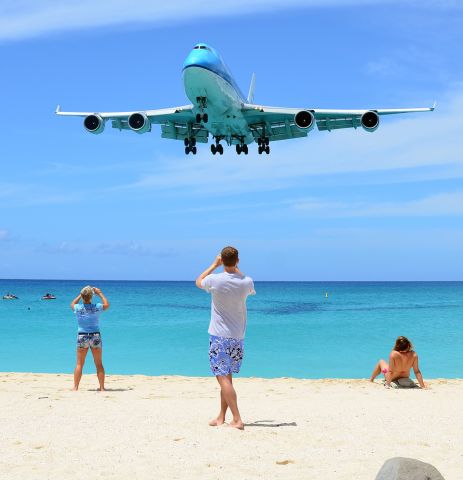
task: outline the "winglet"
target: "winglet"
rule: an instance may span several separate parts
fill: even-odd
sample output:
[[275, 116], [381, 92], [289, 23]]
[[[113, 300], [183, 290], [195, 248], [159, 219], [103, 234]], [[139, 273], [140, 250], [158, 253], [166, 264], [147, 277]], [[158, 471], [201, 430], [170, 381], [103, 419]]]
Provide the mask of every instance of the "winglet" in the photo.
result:
[[437, 103], [435, 100], [432, 107], [431, 106], [431, 111], [434, 111], [435, 107], [436, 109]]
[[253, 104], [255, 85], [255, 73], [252, 74], [252, 76], [249, 91], [247, 99], [247, 103], [249, 104]]
[[59, 113], [61, 110], [60, 105], [58, 104], [55, 111], [55, 114], [59, 114]]

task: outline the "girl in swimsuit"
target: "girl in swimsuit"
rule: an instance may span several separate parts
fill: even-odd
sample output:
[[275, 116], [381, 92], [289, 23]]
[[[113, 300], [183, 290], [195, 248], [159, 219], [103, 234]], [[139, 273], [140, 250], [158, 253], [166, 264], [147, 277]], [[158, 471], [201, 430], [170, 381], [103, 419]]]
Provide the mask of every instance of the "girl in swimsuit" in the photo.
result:
[[390, 354], [389, 361], [389, 365], [385, 360], [381, 359], [376, 365], [369, 381], [374, 382], [375, 378], [382, 373], [384, 374], [386, 381], [386, 387], [389, 387], [391, 382], [399, 378], [409, 378], [411, 368], [413, 368], [416, 378], [421, 388], [426, 388], [421, 372], [418, 365], [418, 355], [413, 349], [412, 343], [405, 336], [399, 336], [396, 341], [393, 349]]

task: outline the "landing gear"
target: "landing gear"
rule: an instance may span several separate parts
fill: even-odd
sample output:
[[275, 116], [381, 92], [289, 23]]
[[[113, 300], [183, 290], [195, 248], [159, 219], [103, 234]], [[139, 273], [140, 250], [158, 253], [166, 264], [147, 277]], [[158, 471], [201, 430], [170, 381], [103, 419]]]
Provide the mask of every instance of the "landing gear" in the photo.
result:
[[239, 156], [242, 152], [243, 153], [246, 155], [248, 154], [248, 148], [247, 144], [237, 144], [236, 147], [236, 151]]
[[203, 123], [207, 123], [208, 121], [208, 115], [207, 113], [201, 114], [197, 113], [199, 114], [196, 114], [196, 123], [201, 123], [201, 120]]
[[187, 156], [190, 152], [194, 155], [198, 154], [197, 153], [196, 140], [197, 139], [193, 137], [191, 138], [185, 138], [184, 141], [185, 149], [185, 153]]
[[270, 148], [269, 145], [270, 141], [268, 137], [257, 138], [257, 142], [259, 146], [258, 149], [258, 153], [261, 154], [265, 152], [267, 154], [271, 153], [270, 152]]
[[190, 146], [192, 147], [196, 145], [196, 138], [192, 137], [193, 138], [185, 138], [184, 141], [184, 145], [186, 146]]
[[215, 139], [215, 144], [211, 144], [211, 151], [214, 156], [217, 152], [218, 153], [221, 155], [223, 155], [224, 149], [223, 151], [223, 147], [220, 143], [220, 139], [218, 138]]
[[271, 153], [270, 152], [270, 147], [268, 146], [259, 146], [258, 149], [258, 153], [261, 154], [265, 152], [267, 154]]
[[200, 110], [200, 111], [201, 112], [196, 114], [196, 123], [202, 123], [200, 122], [207, 123], [208, 121], [208, 114], [203, 112], [206, 107], [207, 109], [207, 98], [205, 97], [197, 97], [197, 103]]

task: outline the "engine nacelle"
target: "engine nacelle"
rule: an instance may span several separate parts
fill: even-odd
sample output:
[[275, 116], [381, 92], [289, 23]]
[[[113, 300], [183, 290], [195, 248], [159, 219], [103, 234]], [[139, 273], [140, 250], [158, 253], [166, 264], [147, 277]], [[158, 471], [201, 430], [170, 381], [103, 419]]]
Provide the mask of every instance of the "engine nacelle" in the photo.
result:
[[91, 114], [93, 115], [88, 115], [84, 120], [84, 126], [87, 131], [94, 134], [99, 134], [103, 132], [105, 127], [105, 123], [104, 119], [100, 116], [96, 114]]
[[315, 125], [315, 118], [312, 112], [306, 110], [302, 110], [295, 114], [294, 121], [296, 125], [299, 129], [306, 130], [311, 130]]
[[361, 124], [364, 129], [365, 130], [369, 132], [373, 132], [378, 128], [379, 124], [379, 116], [376, 112], [372, 111], [366, 111], [361, 117]]
[[151, 122], [145, 113], [141, 113], [137, 112], [132, 114], [128, 118], [128, 124], [131, 129], [139, 134], [151, 131]]

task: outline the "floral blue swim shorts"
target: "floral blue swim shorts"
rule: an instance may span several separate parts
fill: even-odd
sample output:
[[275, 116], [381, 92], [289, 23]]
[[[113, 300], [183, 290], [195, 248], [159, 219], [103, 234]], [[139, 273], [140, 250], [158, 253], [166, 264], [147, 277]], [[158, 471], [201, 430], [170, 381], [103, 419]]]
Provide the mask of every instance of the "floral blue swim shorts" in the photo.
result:
[[232, 338], [219, 337], [211, 335], [210, 340], [209, 355], [211, 372], [216, 376], [224, 376], [233, 373], [239, 373], [244, 353], [244, 341]]
[[91, 348], [102, 348], [102, 343], [101, 336], [99, 332], [93, 332], [91, 333], [78, 333], [77, 342], [77, 347], [85, 349], [90, 347]]

